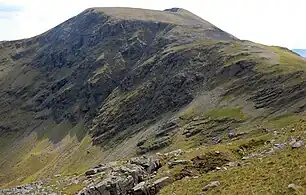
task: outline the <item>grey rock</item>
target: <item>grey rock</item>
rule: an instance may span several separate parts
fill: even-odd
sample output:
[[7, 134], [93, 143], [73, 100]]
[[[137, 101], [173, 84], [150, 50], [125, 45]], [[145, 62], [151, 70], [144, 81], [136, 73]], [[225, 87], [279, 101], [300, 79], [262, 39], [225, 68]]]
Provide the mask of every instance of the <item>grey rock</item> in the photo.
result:
[[144, 193], [148, 190], [146, 190], [147, 186], [146, 187], [146, 182], [142, 182], [138, 184], [131, 190], [133, 190], [133, 194], [136, 195], [141, 195], [146, 194]]
[[225, 165], [229, 167], [234, 167], [241, 166], [241, 163], [237, 162], [230, 162]]
[[190, 133], [190, 130], [186, 129], [183, 131], [183, 135], [186, 135]]
[[215, 144], [217, 144], [221, 142], [222, 140], [218, 137], [213, 137], [212, 139], [212, 143]]
[[195, 121], [198, 121], [200, 118], [201, 117], [196, 117], [191, 120]]
[[279, 149], [282, 149], [286, 147], [287, 143], [277, 143], [279, 144], [274, 144], [274, 148], [275, 147]]
[[171, 119], [167, 122], [167, 123], [163, 125], [163, 128], [177, 127], [180, 121], [180, 119], [178, 118], [173, 118]]
[[97, 167], [99, 168], [95, 168], [87, 171], [85, 173], [86, 176], [90, 176], [94, 175], [98, 173], [100, 173], [108, 169], [107, 167]]
[[150, 185], [142, 182], [151, 179], [155, 175], [157, 170], [161, 167], [160, 161], [158, 158], [150, 156], [150, 157], [143, 156], [141, 157], [136, 157], [131, 159], [124, 164], [116, 167], [113, 165], [109, 168], [107, 168], [111, 166], [100, 166], [88, 171], [87, 174], [91, 174], [95, 173], [109, 169], [109, 170], [104, 172], [104, 177], [100, 183], [95, 182], [90, 184], [79, 193], [81, 195], [89, 195], [102, 194], [108, 195], [119, 194], [123, 195], [132, 194], [149, 194], [154, 191], [154, 195], [156, 191], [156, 185], [158, 190], [158, 185], [154, 184]]
[[298, 190], [302, 188], [302, 187], [297, 185], [293, 183], [291, 184], [290, 185], [289, 183], [288, 188], [294, 190]]
[[220, 185], [222, 184], [218, 181], [212, 181], [210, 184], [206, 185], [203, 189], [203, 191], [207, 191], [211, 189], [219, 186]]
[[171, 167], [178, 165], [185, 165], [189, 163], [191, 161], [185, 160], [174, 160], [176, 161], [168, 162], [168, 166]]
[[165, 153], [165, 156], [169, 158], [177, 157], [183, 154], [185, 152], [181, 149], [177, 149], [179, 150], [175, 150], [168, 153]]
[[86, 177], [87, 176], [95, 175], [96, 173], [95, 169], [92, 169], [85, 172]]
[[144, 156], [140, 157], [132, 158], [130, 161], [131, 164], [133, 164], [141, 166], [149, 173], [153, 173], [153, 172], [158, 170], [161, 166], [160, 160], [156, 158], [152, 157], [149, 157]]
[[164, 187], [170, 184], [171, 182], [172, 184], [172, 179], [169, 177], [164, 177], [162, 178], [161, 178], [157, 180], [154, 182], [153, 181], [153, 185], [155, 189], [157, 192], [159, 191]]
[[233, 130], [229, 132], [228, 135], [229, 138], [234, 138], [236, 135], [236, 131]]
[[295, 141], [295, 142], [291, 144], [293, 145], [291, 145], [293, 149], [295, 149], [300, 148], [304, 146], [304, 141], [300, 140], [299, 141]]

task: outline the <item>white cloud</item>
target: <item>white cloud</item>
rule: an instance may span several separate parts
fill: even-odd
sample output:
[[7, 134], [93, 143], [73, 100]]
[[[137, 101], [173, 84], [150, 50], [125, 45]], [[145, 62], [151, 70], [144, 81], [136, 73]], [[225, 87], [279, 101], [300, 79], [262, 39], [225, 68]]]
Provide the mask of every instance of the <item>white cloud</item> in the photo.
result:
[[110, 1], [94, 0], [54, 0], [50, 1], [34, 0], [0, 0], [0, 4], [13, 5], [18, 6], [23, 8], [20, 12], [16, 12], [8, 18], [2, 17], [0, 12], [0, 24], [1, 28], [0, 35], [0, 40], [4, 40], [17, 39], [29, 37], [39, 34], [51, 28], [75, 15], [89, 7], [108, 7], [113, 6], [146, 8], [162, 10], [167, 8], [176, 7], [182, 7], [200, 16], [204, 19], [214, 24], [224, 30], [240, 38], [270, 45], [279, 45], [291, 48], [306, 48], [306, 26], [303, 21], [306, 17], [306, 12], [304, 11], [306, 4], [305, 0], [259, 0], [255, 1], [251, 0], [234, 0], [230, 1], [226, 0], [164, 0], [147, 1], [139, 0], [114, 0]]

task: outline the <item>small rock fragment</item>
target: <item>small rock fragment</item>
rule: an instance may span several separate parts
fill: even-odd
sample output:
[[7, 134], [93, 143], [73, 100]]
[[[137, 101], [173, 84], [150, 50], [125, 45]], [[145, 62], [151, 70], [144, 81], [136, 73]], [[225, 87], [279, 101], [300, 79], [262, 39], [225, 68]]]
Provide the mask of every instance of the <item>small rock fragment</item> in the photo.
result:
[[189, 161], [187, 160], [174, 160], [176, 161], [168, 162], [169, 167], [172, 167], [178, 165], [185, 165], [189, 163]]
[[179, 150], [175, 150], [165, 154], [165, 156], [170, 157], [168, 158], [177, 157], [183, 154], [185, 152], [181, 149], [177, 149]]
[[289, 183], [288, 188], [294, 190], [298, 190], [302, 188], [302, 187], [297, 185], [293, 183], [291, 184], [290, 185]]
[[229, 138], [234, 138], [236, 136], [236, 132], [233, 130], [229, 132], [228, 135]]
[[286, 143], [277, 143], [279, 144], [274, 144], [274, 148], [275, 147], [278, 149], [282, 149], [286, 147]]
[[243, 160], [247, 160], [251, 157], [246, 156], [241, 159]]
[[240, 165], [240, 163], [238, 162], [230, 162], [226, 164], [226, 166], [233, 167], [241, 166]]
[[212, 139], [212, 143], [215, 144], [217, 144], [221, 142], [222, 140], [218, 137], [213, 137]]

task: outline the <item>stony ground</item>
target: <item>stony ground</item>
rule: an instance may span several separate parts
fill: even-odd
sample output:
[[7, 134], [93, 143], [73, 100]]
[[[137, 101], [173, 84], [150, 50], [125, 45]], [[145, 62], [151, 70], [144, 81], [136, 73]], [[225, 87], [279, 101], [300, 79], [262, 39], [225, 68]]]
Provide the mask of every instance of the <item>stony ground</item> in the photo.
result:
[[[83, 175], [68, 176], [56, 175], [51, 179], [47, 179], [9, 189], [0, 190], [1, 194], [78, 194], [82, 195], [103, 194], [130, 194], [139, 195], [170, 194], [194, 194], [194, 192], [178, 191], [175, 186], [180, 188], [182, 183], [187, 183], [191, 186], [198, 181], [206, 177], [205, 183], [202, 183], [196, 194], [217, 193], [219, 188], [228, 184], [224, 182], [224, 178], [220, 177], [214, 180], [208, 175], [215, 174], [225, 175], [234, 170], [239, 173], [239, 170], [251, 169], [258, 160], [263, 161], [270, 159], [267, 165], [271, 167], [277, 162], [272, 159], [279, 157], [284, 154], [288, 154], [287, 161], [296, 160], [296, 166], [294, 171], [297, 176], [304, 173], [306, 169], [306, 164], [303, 160], [306, 153], [306, 131], [298, 132], [293, 128], [289, 134], [284, 130], [274, 130], [268, 131], [259, 137], [255, 137], [247, 141], [236, 138], [240, 136], [231, 132], [228, 136], [232, 139], [226, 143], [220, 143], [210, 146], [204, 146], [187, 150], [178, 149], [167, 153], [157, 153], [151, 156], [142, 156], [120, 161], [112, 162], [98, 165], [87, 171]], [[295, 181], [288, 178], [287, 185], [283, 187], [280, 191], [296, 194], [302, 194], [306, 192], [305, 179]], [[288, 164], [278, 165], [283, 169], [287, 169]], [[301, 161], [292, 158], [296, 158], [297, 153]], [[270, 173], [273, 177], [277, 176], [277, 173]], [[255, 173], [249, 172], [250, 176]], [[244, 178], [240, 178], [242, 183]], [[222, 190], [218, 192], [224, 194]], [[262, 194], [268, 194], [268, 190], [266, 192]]]

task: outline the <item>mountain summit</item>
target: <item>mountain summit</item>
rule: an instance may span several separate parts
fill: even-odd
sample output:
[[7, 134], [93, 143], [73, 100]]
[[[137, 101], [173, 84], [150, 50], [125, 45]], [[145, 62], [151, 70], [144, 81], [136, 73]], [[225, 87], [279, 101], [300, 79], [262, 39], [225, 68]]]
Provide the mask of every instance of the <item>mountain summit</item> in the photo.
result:
[[[293, 174], [291, 159], [295, 158], [298, 164], [304, 158], [297, 149], [291, 152], [290, 144], [303, 145], [305, 126], [306, 60], [285, 48], [265, 46], [248, 41], [242, 41], [184, 9], [174, 8], [163, 11], [129, 8], [90, 8], [41, 35], [28, 39], [0, 43], [0, 186], [4, 193], [26, 193], [28, 186], [37, 194], [41, 186], [49, 192], [73, 194], [85, 187], [82, 194], [129, 194], [140, 189], [154, 188], [152, 193], [175, 194], [199, 194], [203, 188], [202, 184], [213, 178], [223, 178], [220, 194], [261, 193], [260, 187], [275, 192], [286, 192], [291, 189], [280, 190], [281, 186], [290, 185], [267, 178], [266, 171], [284, 176], [279, 171], [280, 161], [283, 169]], [[290, 181], [305, 182], [299, 175], [290, 174]], [[209, 190], [220, 189], [220, 182], [215, 182], [213, 187], [204, 188]], [[227, 170], [230, 165], [244, 165], [240, 168]], [[17, 188], [9, 188], [23, 184], [28, 184]], [[205, 173], [214, 174], [210, 179]], [[260, 180], [262, 175], [266, 176], [266, 180]], [[246, 176], [252, 171], [252, 178]], [[284, 152], [269, 156], [278, 151]], [[156, 152], [160, 153], [156, 161]], [[130, 157], [144, 156], [136, 159]]]

